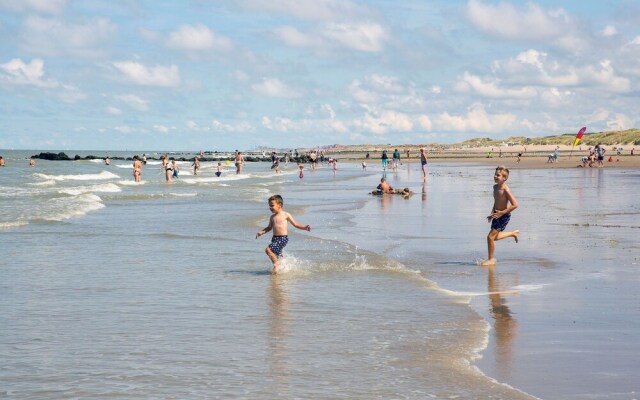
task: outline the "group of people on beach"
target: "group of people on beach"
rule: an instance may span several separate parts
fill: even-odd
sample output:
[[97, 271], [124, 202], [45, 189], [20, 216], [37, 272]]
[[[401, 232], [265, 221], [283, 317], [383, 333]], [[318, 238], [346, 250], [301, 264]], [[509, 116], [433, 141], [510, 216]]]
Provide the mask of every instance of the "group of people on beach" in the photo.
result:
[[[161, 168], [167, 182], [171, 182], [174, 178], [178, 178], [180, 170], [176, 160], [165, 154], [160, 156]], [[135, 182], [141, 182], [142, 171], [143, 165], [147, 165], [147, 158], [145, 153], [141, 158], [138, 154], [133, 156], [133, 169], [132, 171]], [[240, 174], [245, 163], [243, 153], [236, 150], [234, 158], [234, 162], [236, 169], [236, 174]], [[201, 167], [200, 160], [203, 155], [202, 151], [199, 156], [195, 156], [191, 165], [193, 168], [193, 175], [198, 177]], [[215, 174], [219, 178], [223, 172], [223, 167], [221, 162], [218, 162]], [[108, 156], [105, 160], [105, 164], [110, 165]]]
[[601, 144], [597, 144], [593, 150], [590, 146], [588, 150], [590, 155], [582, 157], [580, 167], [594, 167], [597, 160], [597, 167], [604, 167], [604, 157], [606, 150]]

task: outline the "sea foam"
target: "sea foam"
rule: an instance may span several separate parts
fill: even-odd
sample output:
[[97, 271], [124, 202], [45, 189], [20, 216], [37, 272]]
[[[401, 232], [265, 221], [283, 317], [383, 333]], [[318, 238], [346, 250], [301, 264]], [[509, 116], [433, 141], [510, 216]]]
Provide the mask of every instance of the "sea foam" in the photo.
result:
[[112, 193], [121, 191], [120, 187], [112, 183], [107, 183], [103, 184], [92, 185], [72, 187], [58, 190], [59, 193], [67, 194], [75, 196], [86, 193]]
[[97, 174], [88, 174], [66, 175], [48, 175], [39, 173], [35, 173], [33, 176], [40, 179], [60, 181], [73, 180], [105, 180], [110, 179], [119, 178], [119, 176], [108, 171], [102, 171]]

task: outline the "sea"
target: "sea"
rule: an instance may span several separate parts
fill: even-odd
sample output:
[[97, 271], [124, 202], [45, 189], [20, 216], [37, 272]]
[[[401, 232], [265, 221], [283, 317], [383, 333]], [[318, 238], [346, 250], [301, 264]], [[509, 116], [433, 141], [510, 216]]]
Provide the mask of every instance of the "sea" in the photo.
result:
[[[494, 166], [477, 163], [430, 163], [424, 180], [418, 162], [402, 163], [397, 170], [384, 171], [375, 159], [364, 170], [360, 163], [338, 161], [336, 171], [323, 163], [314, 171], [306, 164], [303, 179], [292, 162], [276, 174], [266, 162], [247, 163], [241, 174], [224, 161], [222, 176], [215, 176], [217, 162], [203, 162], [196, 177], [189, 162], [179, 162], [179, 177], [166, 183], [159, 161], [151, 160], [143, 168], [141, 184], [133, 181], [131, 160], [39, 161], [29, 168], [27, 158], [40, 151], [0, 151], [7, 164], [0, 172], [0, 399], [229, 399], [640, 399], [640, 228], [640, 171], [631, 169], [512, 169], [508, 183], [518, 202], [508, 229], [520, 229], [519, 243], [509, 238], [496, 243], [497, 267], [478, 266], [486, 256], [487, 216], [491, 210]], [[310, 232], [289, 227], [289, 239], [278, 275], [271, 275], [271, 264], [265, 252], [271, 234], [256, 238], [256, 232], [268, 225], [268, 198], [276, 193], [284, 197], [284, 208], [299, 223], [312, 225]], [[384, 176], [393, 187], [411, 189], [411, 197], [369, 195]], [[66, 152], [71, 156], [106, 156], [106, 152]], [[113, 151], [111, 157], [132, 157], [134, 153]], [[515, 159], [495, 161], [515, 167]]]

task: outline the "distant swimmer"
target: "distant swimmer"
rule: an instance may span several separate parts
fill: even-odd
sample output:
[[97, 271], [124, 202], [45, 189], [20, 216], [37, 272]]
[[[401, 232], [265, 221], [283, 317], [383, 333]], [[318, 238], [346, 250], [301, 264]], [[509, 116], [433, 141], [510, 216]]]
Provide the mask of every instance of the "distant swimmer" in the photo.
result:
[[136, 154], [133, 158], [133, 173], [134, 181], [138, 183], [141, 181], [142, 163], [142, 162], [138, 157]]
[[0, 158], [0, 167], [5, 167], [5, 160], [1, 155]]
[[218, 162], [217, 166], [217, 170], [215, 174], [216, 174], [217, 177], [220, 177], [222, 173], [222, 166], [221, 162]]
[[304, 166], [303, 164], [299, 162], [297, 165], [298, 165], [299, 173], [299, 177], [301, 180], [304, 176]]
[[295, 228], [303, 230], [310, 231], [311, 229], [310, 225], [304, 225], [295, 221], [291, 214], [283, 210], [283, 198], [279, 195], [273, 195], [268, 200], [269, 208], [272, 213], [270, 217], [268, 226], [256, 233], [256, 239], [273, 229], [273, 236], [270, 244], [266, 247], [265, 252], [269, 257], [273, 264], [272, 273], [277, 275], [279, 264], [279, 258], [288, 242], [288, 223], [291, 223]]
[[518, 241], [519, 230], [508, 232], [504, 232], [510, 219], [511, 212], [517, 208], [518, 204], [514, 196], [506, 184], [509, 174], [509, 169], [501, 165], [495, 169], [494, 180], [495, 184], [493, 188], [494, 203], [490, 214], [487, 218], [491, 225], [491, 230], [487, 236], [488, 252], [488, 257], [481, 265], [486, 266], [495, 265], [496, 261], [494, 257], [495, 245], [495, 241], [513, 237], [517, 243]]
[[194, 167], [194, 176], [197, 176], [199, 172], [200, 166], [200, 162], [199, 157], [195, 156], [194, 159], [192, 166]]
[[104, 161], [105, 161], [105, 165], [110, 165], [110, 161], [111, 161], [109, 157], [107, 156]]
[[272, 164], [271, 169], [275, 169], [276, 174], [280, 173], [280, 169], [279, 168], [280, 164], [280, 160], [277, 156], [275, 152], [273, 152], [272, 155]]
[[35, 159], [31, 158], [29, 161], [29, 166], [32, 167], [36, 165]]
[[142, 160], [142, 164], [145, 165], [147, 164], [147, 158], [146, 154], [143, 154]]

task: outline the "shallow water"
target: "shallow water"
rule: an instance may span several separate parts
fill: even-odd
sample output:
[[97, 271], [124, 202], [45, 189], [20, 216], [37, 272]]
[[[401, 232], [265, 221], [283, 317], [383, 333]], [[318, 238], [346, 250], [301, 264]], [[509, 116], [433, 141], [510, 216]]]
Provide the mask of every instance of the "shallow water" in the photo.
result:
[[[489, 270], [474, 263], [485, 256], [486, 214], [491, 206], [492, 169], [474, 165], [432, 165], [425, 184], [415, 163], [385, 175], [393, 186], [410, 188], [417, 193], [406, 200], [398, 196], [375, 197], [365, 194], [375, 186], [383, 172], [373, 165], [365, 173], [358, 165], [343, 163], [335, 175], [327, 168], [306, 172], [301, 181], [293, 164], [278, 176], [264, 163], [248, 164], [242, 176], [229, 172], [216, 179], [213, 164], [204, 162], [201, 176], [186, 175], [167, 185], [155, 163], [143, 169], [143, 185], [133, 185], [128, 162], [46, 162], [29, 169], [21, 152], [2, 152], [9, 165], [0, 171], [0, 246], [4, 261], [0, 271], [0, 360], [0, 393], [7, 398], [95, 397], [128, 398], [170, 397], [309, 398], [529, 398], [523, 391], [542, 398], [583, 398], [589, 392], [599, 398], [624, 398], [638, 388], [634, 379], [640, 370], [633, 358], [639, 351], [637, 294], [633, 290], [638, 280], [638, 205], [632, 198], [634, 171], [598, 170], [513, 170], [508, 184], [520, 202], [509, 227], [521, 229], [521, 242], [497, 242], [498, 267]], [[268, 224], [267, 197], [280, 192], [285, 199], [285, 208], [300, 222], [313, 225], [311, 233], [290, 229], [283, 273], [273, 277], [264, 250], [269, 238], [255, 239], [255, 232]]]

